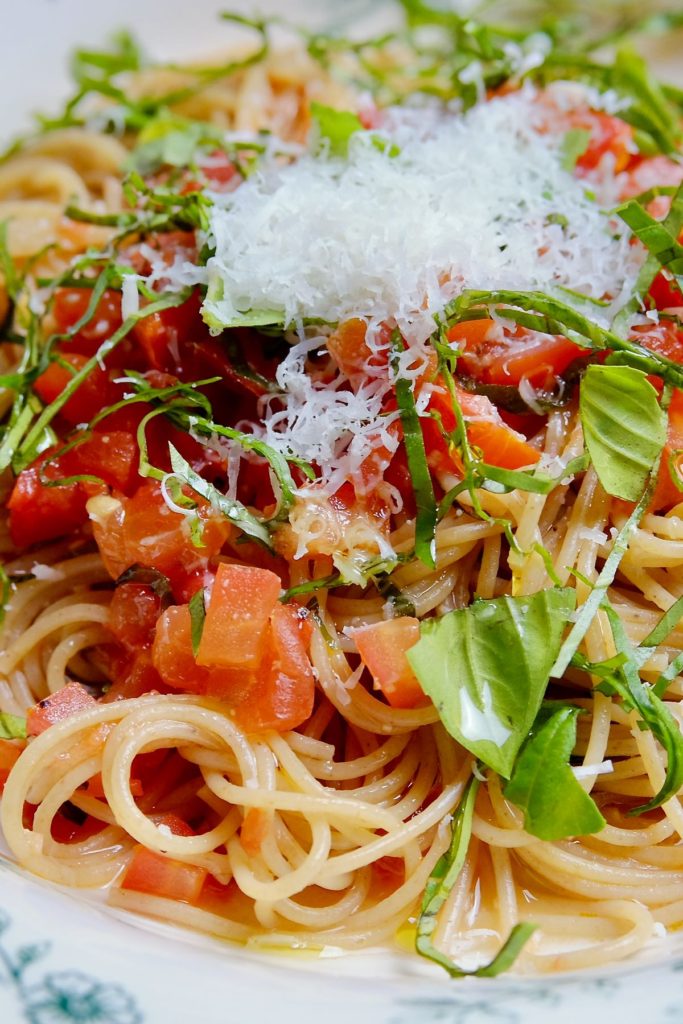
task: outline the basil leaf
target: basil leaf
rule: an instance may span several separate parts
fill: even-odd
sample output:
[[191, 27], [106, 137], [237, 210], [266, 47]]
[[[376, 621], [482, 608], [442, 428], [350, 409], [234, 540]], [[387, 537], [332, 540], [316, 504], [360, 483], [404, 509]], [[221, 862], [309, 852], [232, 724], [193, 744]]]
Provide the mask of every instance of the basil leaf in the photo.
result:
[[659, 404], [656, 391], [643, 372], [628, 366], [594, 364], [588, 367], [580, 388], [580, 413], [587, 448], [600, 481], [608, 494], [631, 501], [637, 501], [645, 486], [654, 462], [660, 454], [666, 439], [667, 419]]
[[173, 472], [194, 491], [206, 499], [215, 509], [219, 511], [231, 522], [246, 534], [261, 542], [271, 549], [271, 540], [269, 531], [266, 525], [245, 507], [241, 502], [229, 498], [218, 491], [216, 487], [201, 477], [182, 456], [173, 445], [169, 443], [170, 460]]
[[[633, 199], [618, 207], [615, 211], [647, 249], [650, 254], [655, 258], [659, 266], [668, 268], [675, 274], [679, 275], [683, 273], [683, 247], [667, 228], [666, 223], [656, 220], [637, 200]], [[678, 197], [678, 202], [683, 201]]]
[[448, 732], [476, 756], [504, 777], [509, 778], [514, 762], [541, 705], [551, 668], [561, 644], [564, 628], [575, 604], [575, 590], [554, 588], [523, 597], [505, 597], [476, 601], [468, 607], [422, 623], [420, 640], [406, 655], [424, 691], [433, 701]]
[[504, 788], [504, 795], [525, 811], [525, 830], [543, 840], [554, 841], [572, 836], [592, 834], [601, 830], [606, 824], [594, 801], [579, 784], [568, 762], [576, 742], [576, 721], [581, 709], [575, 707], [547, 705], [541, 708], [529, 737], [520, 751], [510, 780]]
[[[410, 383], [406, 378], [397, 377], [395, 381], [395, 393], [403, 431], [406, 455], [417, 511], [415, 530], [415, 554], [429, 568], [434, 568], [436, 564], [436, 539], [435, 535], [438, 513], [433, 486], [428, 464], [423, 436]], [[401, 350], [403, 342], [395, 331], [392, 343], [395, 352]]]
[[202, 636], [206, 615], [205, 597], [203, 588], [200, 588], [192, 597], [189, 602], [189, 608], [191, 623], [191, 638], [193, 654], [197, 656], [198, 651]]
[[23, 739], [27, 737], [26, 723], [26, 719], [9, 713], [0, 712], [0, 739]]
[[561, 165], [566, 171], [573, 171], [579, 158], [584, 154], [591, 140], [591, 133], [587, 129], [575, 128], [566, 132], [563, 139], [561, 149], [562, 156]]
[[471, 837], [473, 812], [478, 785], [477, 779], [473, 776], [468, 783], [453, 818], [451, 843], [449, 849], [438, 860], [426, 886], [417, 923], [415, 946], [420, 955], [437, 963], [445, 969], [451, 977], [458, 978], [470, 975], [482, 977], [493, 977], [510, 968], [535, 928], [532, 923], [523, 923], [515, 926], [499, 952], [490, 963], [474, 970], [466, 970], [458, 966], [432, 944], [431, 938], [437, 926], [439, 913], [447, 899], [462, 869]]
[[352, 112], [337, 110], [314, 101], [310, 107], [314, 128], [314, 134], [319, 146], [326, 149], [330, 156], [337, 157], [347, 157], [350, 138], [356, 133], [364, 130], [364, 126], [356, 114]]
[[124, 571], [115, 581], [115, 586], [127, 583], [135, 583], [148, 586], [160, 600], [162, 609], [173, 603], [173, 594], [170, 579], [158, 570], [136, 563]]
[[667, 767], [665, 779], [658, 793], [648, 802], [629, 811], [628, 814], [640, 814], [655, 809], [678, 792], [683, 784], [683, 735], [677, 722], [658, 696], [641, 680], [634, 651], [621, 620], [612, 606], [605, 599], [603, 606], [608, 618], [618, 653], [625, 656], [623, 665], [604, 679], [596, 688], [607, 694], [620, 696], [626, 709], [637, 711], [645, 728], [652, 732], [667, 753]]

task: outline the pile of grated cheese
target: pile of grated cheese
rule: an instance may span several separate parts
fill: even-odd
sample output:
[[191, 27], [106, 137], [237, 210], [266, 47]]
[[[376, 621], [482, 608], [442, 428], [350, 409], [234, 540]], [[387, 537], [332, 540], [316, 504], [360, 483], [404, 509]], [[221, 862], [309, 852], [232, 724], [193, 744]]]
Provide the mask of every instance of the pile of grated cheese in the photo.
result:
[[[595, 300], [610, 298], [609, 306], [589, 306], [593, 319], [605, 325], [629, 297], [643, 256], [582, 183], [563, 164], [562, 145], [566, 129], [541, 129], [537, 94], [531, 87], [478, 105], [464, 115], [437, 109], [394, 108], [386, 113], [382, 132], [395, 146], [378, 146], [376, 134], [361, 131], [352, 137], [347, 159], [307, 153], [286, 166], [272, 159], [230, 195], [217, 197], [209, 223], [216, 254], [208, 261], [209, 292], [204, 308], [207, 320], [228, 325], [246, 311], [275, 310], [285, 324], [297, 326], [300, 340], [277, 372], [283, 398], [263, 404], [259, 431], [274, 448], [317, 464], [329, 493], [354, 474], [381, 439], [388, 440], [381, 402], [391, 383], [370, 379], [362, 390], [316, 382], [305, 373], [306, 354], [325, 344], [324, 332], [303, 325], [312, 318], [334, 323], [358, 316], [367, 319], [371, 339], [382, 322], [396, 323], [412, 351], [417, 351], [434, 330], [434, 316], [464, 288], [550, 291], [571, 302], [565, 288]], [[618, 184], [608, 161], [590, 186], [602, 196], [616, 195]], [[585, 95], [571, 101], [586, 106]]]
[[566, 128], [558, 133], [537, 131], [538, 109], [531, 89], [479, 104], [464, 115], [395, 109], [390, 115], [390, 138], [401, 148], [398, 156], [377, 147], [372, 132], [360, 132], [352, 137], [348, 160], [306, 155], [288, 166], [267, 165], [212, 210], [211, 225], [216, 251], [208, 265], [210, 289], [205, 308], [209, 316], [225, 324], [247, 310], [276, 310], [289, 325], [314, 317], [333, 322], [360, 315], [375, 323], [393, 317], [409, 342], [425, 339], [434, 330], [433, 317], [462, 288], [550, 291], [561, 285], [599, 300], [606, 295], [618, 300], [634, 279], [634, 263], [626, 237], [616, 238], [608, 217], [562, 163], [562, 142]]

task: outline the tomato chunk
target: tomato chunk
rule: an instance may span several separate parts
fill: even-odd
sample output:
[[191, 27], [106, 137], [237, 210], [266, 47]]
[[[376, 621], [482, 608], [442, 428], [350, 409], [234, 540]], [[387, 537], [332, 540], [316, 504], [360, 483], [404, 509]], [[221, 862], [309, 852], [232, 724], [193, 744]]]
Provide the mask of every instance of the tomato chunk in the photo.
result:
[[[121, 307], [121, 293], [112, 289], [107, 289], [103, 293], [92, 317], [84, 327], [73, 335], [67, 343], [72, 351], [89, 356], [94, 355], [100, 345], [112, 335], [122, 324]], [[52, 311], [58, 333], [65, 333], [74, 327], [87, 312], [93, 294], [90, 288], [71, 287], [55, 289]]]
[[375, 684], [394, 708], [410, 708], [426, 702], [426, 697], [406, 657], [406, 652], [417, 643], [420, 637], [419, 620], [410, 616], [405, 616], [365, 626], [355, 631], [354, 640], [362, 661], [371, 673]]
[[[486, 397], [470, 393], [456, 386], [456, 397], [460, 405], [467, 428], [468, 439], [471, 445], [481, 450], [484, 462], [504, 468], [514, 469], [534, 465], [540, 459], [540, 453], [527, 442], [524, 436], [505, 424], [493, 403]], [[429, 463], [433, 470], [455, 470], [460, 472], [462, 468], [457, 452], [452, 454], [439, 428], [433, 420], [423, 419], [422, 426]], [[429, 408], [440, 416], [443, 429], [449, 433], [455, 429], [456, 417], [447, 394], [435, 391], [431, 396]]]
[[518, 386], [522, 380], [527, 380], [535, 387], [551, 390], [557, 379], [571, 363], [585, 353], [580, 347], [561, 335], [554, 336], [518, 328], [512, 334], [503, 331], [502, 326], [489, 318], [462, 322], [448, 332], [449, 339], [458, 343], [463, 351], [461, 362], [467, 373], [474, 378], [488, 384]]
[[278, 600], [281, 589], [280, 577], [269, 570], [244, 565], [229, 565], [224, 563], [219, 565], [207, 611], [197, 658], [198, 665], [253, 669], [259, 666], [263, 654], [268, 622]]
[[121, 880], [121, 888], [131, 891], [136, 891], [192, 904], [197, 901], [208, 873], [204, 868], [174, 860], [138, 844], [134, 848], [132, 857]]
[[160, 609], [160, 598], [146, 584], [124, 583], [116, 588], [109, 608], [109, 627], [121, 644], [131, 650], [142, 647], [148, 647], [153, 641], [155, 628]]
[[281, 732], [295, 729], [310, 717], [313, 710], [315, 687], [312, 667], [306, 651], [307, 635], [310, 628], [306, 620], [301, 619], [296, 608], [276, 605], [271, 619], [270, 646], [246, 696], [236, 705], [234, 713], [237, 722], [246, 732], [257, 732], [271, 729]]
[[29, 710], [27, 714], [27, 733], [31, 736], [39, 735], [51, 726], [60, 722], [80, 712], [95, 707], [96, 701], [80, 683], [71, 682], [66, 684], [63, 688], [41, 701]]
[[24, 748], [24, 743], [19, 744], [15, 741], [0, 739], [0, 794], [8, 778], [10, 772], [22, 752]]
[[44, 467], [45, 457], [41, 457], [32, 465], [20, 472], [8, 501], [10, 535], [15, 545], [23, 548], [77, 531], [87, 520], [86, 497], [79, 483], [47, 488], [41, 481], [41, 468], [47, 479], [57, 480], [65, 475], [54, 462]]
[[[123, 389], [112, 382], [107, 372], [97, 365], [88, 375], [72, 396], [67, 401], [60, 410], [61, 417], [72, 425], [86, 424], [105, 407], [117, 401], [123, 393]], [[75, 373], [81, 370], [88, 360], [86, 356], [78, 353], [61, 354], [61, 360], [73, 369], [71, 370], [55, 360], [36, 380], [33, 387], [44, 403], [49, 404], [59, 396], [71, 381]]]

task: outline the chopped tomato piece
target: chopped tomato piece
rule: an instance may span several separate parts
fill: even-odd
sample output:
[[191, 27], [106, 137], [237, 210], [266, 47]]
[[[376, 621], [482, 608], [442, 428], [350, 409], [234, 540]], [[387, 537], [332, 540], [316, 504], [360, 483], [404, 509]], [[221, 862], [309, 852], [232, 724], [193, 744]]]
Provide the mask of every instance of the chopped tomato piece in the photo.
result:
[[257, 856], [268, 833], [269, 825], [269, 814], [262, 808], [251, 807], [247, 810], [240, 830], [240, 841], [246, 853], [250, 856]]
[[[511, 469], [534, 465], [540, 459], [540, 453], [529, 444], [524, 437], [505, 423], [493, 404], [488, 398], [470, 393], [460, 388], [456, 388], [456, 394], [467, 428], [468, 439], [471, 445], [481, 450], [484, 460], [489, 464]], [[436, 471], [448, 469], [460, 472], [462, 468], [458, 454], [451, 453], [437, 423], [432, 420], [424, 419], [422, 425], [429, 465]], [[456, 417], [447, 394], [435, 391], [431, 396], [429, 408], [440, 416], [443, 429], [448, 432], [454, 431], [456, 424]]]
[[[60, 415], [69, 423], [73, 425], [88, 423], [105, 407], [114, 403], [122, 396], [123, 390], [120, 386], [113, 383], [108, 372], [97, 366], [88, 375], [73, 395], [69, 398], [60, 411]], [[47, 405], [53, 402], [63, 391], [71, 381], [75, 373], [81, 370], [88, 360], [86, 356], [78, 353], [60, 354], [61, 360], [73, 369], [71, 370], [54, 360], [36, 380], [34, 386], [36, 392]]]
[[121, 644], [132, 650], [150, 645], [153, 641], [155, 628], [160, 609], [160, 598], [149, 585], [136, 583], [123, 583], [116, 588], [109, 609], [109, 627]]
[[461, 364], [470, 376], [485, 383], [496, 385], [518, 385], [523, 380], [529, 381], [534, 387], [552, 389], [556, 380], [572, 362], [585, 353], [580, 347], [561, 335], [553, 336], [518, 328], [511, 334], [505, 333], [500, 325], [489, 318], [462, 322], [451, 329], [448, 334], [449, 339], [458, 343], [462, 350]]
[[372, 351], [366, 341], [367, 324], [363, 319], [354, 318], [343, 323], [333, 332], [327, 340], [327, 348], [335, 363], [343, 373], [350, 377], [367, 374], [369, 367], [387, 365], [388, 351], [380, 356]]
[[573, 118], [575, 127], [587, 129], [590, 133], [590, 139], [586, 149], [576, 162], [577, 171], [587, 172], [597, 168], [606, 154], [611, 154], [614, 159], [614, 174], [623, 171], [629, 164], [636, 150], [633, 138], [633, 127], [621, 119], [598, 111], [589, 110], [575, 114]]
[[25, 746], [23, 742], [20, 744], [15, 741], [0, 739], [0, 793], [1, 793], [11, 770], [22, 752]]
[[677, 481], [683, 486], [683, 459], [680, 453], [683, 452], [683, 393], [675, 389], [669, 409], [669, 417], [667, 439], [662, 455], [656, 488], [650, 506], [650, 511], [655, 512], [670, 508], [683, 501], [683, 491], [677, 487], [672, 474], [671, 463], [678, 469]]
[[195, 835], [195, 833], [188, 823], [182, 819], [179, 815], [171, 812], [163, 812], [165, 813], [152, 814], [151, 818], [158, 827], [167, 828], [173, 835], [187, 837]]
[[121, 881], [121, 888], [131, 891], [136, 891], [191, 904], [196, 902], [200, 894], [208, 873], [204, 868], [174, 860], [138, 844], [133, 848], [133, 854]]
[[157, 312], [140, 319], [133, 328], [132, 335], [142, 347], [149, 364], [155, 370], [170, 372], [176, 368], [180, 358], [179, 346], [190, 338], [193, 332], [204, 334], [206, 329], [200, 317], [201, 298], [195, 293], [181, 305]]
[[66, 684], [63, 688], [41, 701], [29, 710], [27, 714], [27, 733], [31, 736], [39, 735], [51, 726], [60, 722], [80, 712], [95, 707], [96, 701], [80, 683], [71, 682]]
[[164, 684], [152, 662], [151, 653], [148, 647], [141, 647], [130, 662], [130, 657], [115, 660], [116, 669], [113, 673], [114, 681], [106, 691], [101, 699], [106, 703], [140, 696], [153, 691], [163, 693], [168, 692], [168, 688]]
[[276, 605], [271, 619], [270, 646], [246, 696], [235, 708], [235, 719], [245, 731], [254, 732], [272, 729], [282, 732], [296, 728], [309, 718], [313, 710], [315, 687], [313, 672], [306, 648], [310, 635], [310, 625], [293, 606]]
[[[139, 451], [136, 440], [129, 432], [116, 430], [92, 434], [57, 459], [62, 475], [88, 475], [101, 478], [108, 486], [125, 494], [131, 493], [138, 480]], [[90, 485], [86, 485], [86, 494]]]
[[[97, 773], [90, 778], [86, 786], [86, 791], [87, 795], [99, 799], [104, 799], [105, 795], [101, 771]], [[131, 777], [130, 782], [130, 790], [133, 796], [141, 796], [143, 793], [143, 787], [140, 779]]]
[[369, 669], [375, 684], [393, 707], [410, 708], [426, 702], [426, 697], [406, 657], [406, 652], [417, 643], [420, 637], [419, 620], [410, 616], [405, 616], [365, 626], [355, 631], [354, 640], [363, 664]]
[[281, 592], [281, 580], [274, 572], [256, 567], [221, 563], [218, 568], [207, 611], [196, 663], [202, 666], [253, 669], [257, 668], [263, 655], [268, 624]]
[[191, 629], [191, 618], [188, 605], [176, 605], [167, 609], [158, 619], [152, 652], [153, 664], [161, 679], [170, 687], [187, 692], [207, 693], [230, 702], [239, 701], [251, 684], [251, 677], [242, 671], [215, 667], [207, 668], [198, 664], [193, 653]]
[[23, 548], [77, 531], [87, 521], [86, 497], [80, 485], [75, 483], [64, 486], [46, 487], [41, 480], [41, 471], [48, 480], [57, 480], [66, 476], [54, 461], [44, 466], [46, 456], [42, 456], [33, 464], [20, 472], [8, 501], [10, 534], [15, 545]]
[[171, 578], [173, 584], [184, 582], [188, 575], [218, 553], [230, 534], [231, 526], [225, 519], [216, 515], [207, 503], [199, 501], [198, 514], [202, 522], [202, 548], [193, 545], [186, 517], [170, 509], [165, 502], [159, 486], [154, 480], [141, 485], [133, 496], [108, 506], [94, 518], [93, 529], [98, 546], [107, 570], [115, 578], [132, 565], [139, 564], [157, 569]]
[[[121, 307], [121, 293], [110, 288], [103, 292], [92, 319], [66, 342], [71, 351], [88, 356], [94, 355], [100, 345], [112, 335], [122, 324]], [[69, 287], [55, 289], [52, 311], [57, 332], [65, 333], [74, 327], [87, 312], [92, 296], [92, 288]]]

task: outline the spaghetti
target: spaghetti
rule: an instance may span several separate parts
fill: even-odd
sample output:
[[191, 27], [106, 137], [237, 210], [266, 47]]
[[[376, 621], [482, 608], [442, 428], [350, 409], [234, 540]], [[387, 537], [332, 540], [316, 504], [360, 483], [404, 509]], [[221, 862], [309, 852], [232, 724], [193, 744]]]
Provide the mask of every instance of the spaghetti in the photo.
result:
[[[412, 30], [346, 48], [318, 38], [292, 52], [270, 51], [266, 26], [256, 51], [219, 68], [145, 68], [128, 38], [103, 62], [99, 87], [83, 54], [81, 90], [64, 115], [0, 164], [2, 371], [5, 607], [0, 658], [0, 812], [4, 838], [21, 866], [60, 885], [106, 888], [109, 903], [255, 947], [348, 948], [409, 942], [456, 975], [481, 970], [559, 971], [622, 960], [683, 921], [683, 739], [680, 734], [683, 530], [679, 470], [683, 365], [678, 233], [681, 226], [680, 114], [673, 91], [628, 92], [628, 75], [597, 64], [590, 84], [550, 80], [570, 74], [560, 59], [489, 27], [439, 44], [439, 65]], [[466, 161], [477, 157], [485, 185], [478, 191]], [[434, 98], [414, 104], [420, 82]]]

